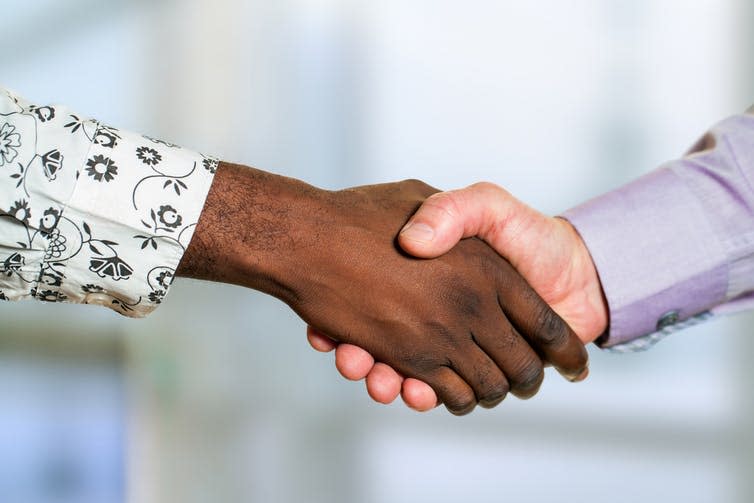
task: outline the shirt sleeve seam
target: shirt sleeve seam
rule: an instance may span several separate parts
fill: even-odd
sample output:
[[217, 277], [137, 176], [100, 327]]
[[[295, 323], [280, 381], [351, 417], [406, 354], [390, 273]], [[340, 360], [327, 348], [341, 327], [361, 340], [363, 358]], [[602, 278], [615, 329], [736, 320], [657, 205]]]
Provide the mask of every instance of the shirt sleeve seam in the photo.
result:
[[[66, 202], [61, 205], [60, 215], [59, 219], [63, 218], [72, 201], [80, 184], [80, 175], [84, 165], [87, 161], [94, 146], [96, 137], [101, 125], [100, 123], [95, 121], [96, 125], [89, 143], [88, 147], [80, 165], [76, 167], [75, 180], [73, 187]], [[33, 290], [38, 292], [41, 282], [46, 261], [45, 262], [44, 256], [47, 256], [48, 250], [50, 243], [48, 242], [44, 252], [45, 252], [41, 263], [38, 277]], [[63, 262], [61, 270], [61, 275], [60, 284], [55, 288], [55, 292], [60, 293], [63, 288], [63, 284], [66, 280], [65, 271], [67, 268], [67, 262]], [[54, 289], [50, 288], [51, 292]]]

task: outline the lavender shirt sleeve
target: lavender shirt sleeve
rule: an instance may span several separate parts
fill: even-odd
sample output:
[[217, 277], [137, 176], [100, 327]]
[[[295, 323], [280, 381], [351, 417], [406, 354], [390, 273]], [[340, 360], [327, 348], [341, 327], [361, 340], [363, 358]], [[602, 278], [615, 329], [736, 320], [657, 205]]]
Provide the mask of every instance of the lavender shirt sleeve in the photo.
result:
[[608, 331], [598, 342], [605, 347], [626, 347], [637, 349], [694, 320], [706, 319], [712, 315], [754, 308], [754, 107], [746, 113], [726, 119], [711, 129], [685, 157], [672, 162], [625, 186], [567, 211], [563, 216], [571, 222], [583, 238], [593, 258], [609, 305], [610, 323]]

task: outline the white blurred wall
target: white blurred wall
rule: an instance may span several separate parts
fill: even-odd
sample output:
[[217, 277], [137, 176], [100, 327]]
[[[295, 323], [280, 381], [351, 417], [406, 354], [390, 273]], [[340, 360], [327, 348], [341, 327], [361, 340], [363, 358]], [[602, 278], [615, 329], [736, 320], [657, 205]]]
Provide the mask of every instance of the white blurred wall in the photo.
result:
[[[752, 104], [753, 61], [748, 29], [754, 16], [745, 0], [513, 2], [291, 0], [118, 2], [79, 0], [64, 3], [14, 1], [0, 38], [12, 51], [0, 61], [3, 83], [35, 101], [60, 101], [114, 125], [159, 136], [233, 160], [331, 187], [417, 177], [445, 189], [484, 179], [499, 183], [536, 207], [554, 213], [625, 182], [684, 152], [711, 123]], [[499, 408], [456, 419], [442, 410], [423, 415], [370, 403], [361, 385], [341, 381], [329, 358], [307, 348], [302, 323], [280, 303], [239, 288], [181, 281], [162, 308], [145, 321], [134, 322], [86, 307], [21, 305], [0, 306], [20, 330], [54, 318], [64, 326], [123, 333], [124, 360], [110, 364], [124, 369], [130, 389], [127, 402], [128, 502], [293, 501], [317, 502], [563, 500], [633, 502], [753, 501], [750, 379], [752, 315], [718, 321], [675, 335], [643, 355], [613, 355], [593, 349], [589, 382], [571, 386], [552, 374], [535, 400], [509, 399]], [[75, 339], [75, 328], [60, 331]]]

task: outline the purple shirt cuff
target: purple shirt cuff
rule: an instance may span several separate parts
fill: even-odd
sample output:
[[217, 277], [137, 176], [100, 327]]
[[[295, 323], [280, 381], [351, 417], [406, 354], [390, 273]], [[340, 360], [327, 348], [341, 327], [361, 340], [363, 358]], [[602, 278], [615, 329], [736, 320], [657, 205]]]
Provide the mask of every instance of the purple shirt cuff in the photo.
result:
[[751, 293], [754, 289], [754, 168], [754, 116], [740, 115], [721, 122], [699, 144], [693, 153], [616, 190], [568, 211], [563, 216], [571, 222], [583, 238], [593, 258], [609, 305], [610, 326], [598, 343], [606, 347], [624, 343], [664, 328], [666, 322], [679, 323], [705, 311], [722, 312], [752, 307]]

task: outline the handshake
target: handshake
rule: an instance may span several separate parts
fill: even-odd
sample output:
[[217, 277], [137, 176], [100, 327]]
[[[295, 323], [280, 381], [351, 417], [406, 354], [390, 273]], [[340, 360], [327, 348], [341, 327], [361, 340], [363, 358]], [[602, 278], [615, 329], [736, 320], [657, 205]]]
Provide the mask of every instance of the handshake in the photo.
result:
[[569, 381], [581, 381], [588, 375], [586, 344], [598, 338], [607, 328], [607, 307], [591, 256], [575, 229], [564, 219], [548, 217], [524, 205], [502, 189], [486, 182], [444, 194], [417, 180], [332, 191], [320, 190], [296, 180], [221, 162], [194, 235], [176, 275], [237, 284], [262, 291], [285, 301], [309, 326], [307, 333], [310, 344], [319, 351], [336, 351], [336, 366], [344, 377], [355, 380], [366, 378], [368, 393], [377, 402], [388, 403], [401, 394], [408, 407], [425, 411], [443, 403], [452, 414], [468, 414], [476, 405], [495, 407], [510, 393], [523, 399], [535, 395], [542, 383], [544, 366], [551, 365]]

